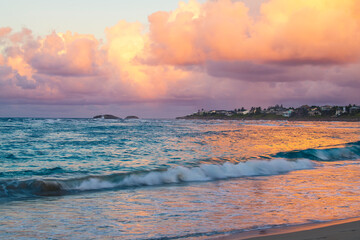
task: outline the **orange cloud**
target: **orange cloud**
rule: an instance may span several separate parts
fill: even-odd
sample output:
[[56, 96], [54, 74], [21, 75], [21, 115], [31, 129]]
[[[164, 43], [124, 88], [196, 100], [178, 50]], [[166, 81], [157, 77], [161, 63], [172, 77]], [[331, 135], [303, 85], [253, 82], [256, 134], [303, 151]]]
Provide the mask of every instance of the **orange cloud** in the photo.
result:
[[[178, 10], [171, 12], [157, 12], [149, 17], [150, 25], [151, 50], [159, 63], [176, 64], [183, 64], [200, 63], [209, 60], [230, 60], [264, 62], [313, 63], [319, 64], [330, 63], [345, 63], [358, 61], [360, 56], [360, 24], [358, 11], [360, 3], [356, 0], [303, 0], [299, 1], [277, 0], [271, 0], [261, 5], [260, 16], [255, 17], [249, 16], [248, 9], [242, 2], [226, 0], [209, 1], [203, 4], [197, 4], [195, 0], [191, 0], [188, 4], [182, 3]], [[192, 11], [196, 5], [196, 12]]]
[[4, 28], [0, 28], [0, 37], [6, 36], [8, 34], [12, 31], [12, 29], [8, 27], [2, 27]]
[[106, 29], [107, 39], [107, 43], [103, 49], [106, 49], [108, 60], [112, 67], [112, 83], [115, 88], [117, 87], [120, 91], [124, 89], [126, 90], [121, 93], [127, 98], [136, 97], [136, 99], [157, 99], [165, 97], [168, 91], [168, 86], [172, 81], [176, 81], [185, 77], [187, 72], [172, 66], [154, 66], [143, 63], [142, 60], [146, 54], [145, 49], [149, 42], [148, 36], [143, 33], [143, 26], [139, 23], [129, 23], [125, 21], [121, 21], [113, 27]]
[[68, 32], [64, 33], [53, 33], [40, 40], [40, 46], [33, 55], [30, 60], [32, 66], [42, 73], [57, 75], [95, 75], [99, 74], [99, 70], [104, 63], [104, 57], [100, 49], [100, 45], [98, 41], [94, 36]]
[[198, 33], [195, 31], [199, 30], [197, 26], [198, 20], [201, 16], [201, 5], [192, 0], [188, 4], [180, 3], [179, 9], [169, 13], [167, 12], [158, 12], [149, 16], [150, 27], [151, 49], [153, 54], [162, 61], [172, 64], [195, 64], [204, 60], [204, 54], [201, 50], [198, 51], [197, 41]]
[[26, 63], [24, 59], [20, 56], [15, 56], [17, 57], [9, 57], [7, 60], [7, 65], [17, 72], [20, 76], [25, 76], [30, 79], [31, 79], [34, 72], [34, 71], [28, 63]]
[[359, 6], [358, 0], [319, 0], [314, 1], [308, 0], [296, 1], [273, 0], [263, 4], [261, 9], [262, 17], [261, 21], [255, 26], [255, 31], [258, 37], [265, 40], [265, 44], [257, 43], [265, 49], [265, 55], [261, 56], [266, 59], [278, 61], [291, 61], [303, 63], [340, 63], [355, 62], [359, 60], [360, 52], [360, 24], [358, 14], [353, 11], [355, 6]]
[[[201, 3], [195, 0], [191, 0], [187, 3], [180, 2], [178, 8], [170, 12], [157, 12], [149, 16], [149, 29], [139, 23], [130, 23], [121, 21], [105, 30], [106, 38], [104, 42], [98, 40], [93, 35], [68, 32], [63, 33], [55, 32], [43, 37], [35, 37], [28, 28], [15, 33], [9, 28], [0, 28], [0, 86], [0, 98], [24, 99], [22, 101], [81, 102], [104, 103], [166, 101], [193, 101], [225, 99], [236, 102], [262, 100], [273, 98], [282, 99], [294, 97], [312, 99], [331, 96], [339, 88], [348, 93], [346, 97], [360, 99], [355, 93], [360, 86], [358, 78], [360, 66], [360, 2], [356, 0], [269, 0], [262, 4], [259, 16], [252, 16], [247, 6], [242, 1], [220, 0]], [[260, 88], [265, 91], [263, 95], [253, 94]], [[325, 85], [328, 90], [320, 93]]]

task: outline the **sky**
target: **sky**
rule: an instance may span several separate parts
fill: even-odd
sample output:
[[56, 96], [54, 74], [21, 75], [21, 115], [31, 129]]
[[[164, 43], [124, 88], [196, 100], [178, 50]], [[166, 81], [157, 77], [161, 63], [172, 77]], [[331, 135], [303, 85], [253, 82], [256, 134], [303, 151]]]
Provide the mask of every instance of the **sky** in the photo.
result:
[[104, 0], [51, 1], [43, 0], [0, 0], [0, 117], [88, 117], [107, 113], [119, 116], [136, 115], [146, 118], [171, 118], [188, 114], [200, 109], [230, 109], [255, 106], [265, 107], [277, 104], [297, 107], [305, 104], [314, 105], [335, 105], [360, 104], [360, 2], [356, 0], [300, 0], [296, 1], [282, 0], [191, 0], [187, 1], [167, 0], [144, 1]]

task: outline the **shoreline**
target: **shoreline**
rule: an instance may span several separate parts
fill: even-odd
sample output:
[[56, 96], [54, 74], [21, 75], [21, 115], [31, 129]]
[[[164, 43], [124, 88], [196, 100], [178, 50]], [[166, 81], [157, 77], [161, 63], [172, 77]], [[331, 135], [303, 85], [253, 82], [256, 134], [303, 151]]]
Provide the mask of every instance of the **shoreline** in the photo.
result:
[[344, 239], [351, 240], [356, 240], [360, 239], [360, 217], [341, 220], [336, 220], [328, 222], [314, 223], [308, 223], [296, 226], [292, 226], [266, 229], [262, 230], [256, 230], [226, 235], [227, 236], [208, 238], [214, 240], [285, 240], [289, 239], [296, 240], [312, 240], [319, 239], [340, 240]]
[[299, 122], [303, 121], [322, 122], [320, 121], [327, 122], [360, 122], [360, 118], [263, 118], [259, 117], [259, 118], [246, 117], [242, 118], [222, 117], [178, 117], [175, 119], [182, 120], [222, 120], [243, 121], [285, 121], [294, 122], [299, 121]]

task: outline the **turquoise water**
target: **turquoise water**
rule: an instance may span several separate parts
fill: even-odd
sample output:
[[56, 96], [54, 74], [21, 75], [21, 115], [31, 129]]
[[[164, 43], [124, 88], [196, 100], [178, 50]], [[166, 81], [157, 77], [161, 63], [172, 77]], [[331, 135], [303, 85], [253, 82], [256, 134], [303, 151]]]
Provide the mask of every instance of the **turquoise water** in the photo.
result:
[[156, 239], [203, 238], [248, 230], [306, 223], [316, 221], [326, 221], [360, 216], [360, 141], [360, 123], [328, 122], [243, 121], [132, 120], [54, 119], [2, 118], [0, 124], [0, 238], [13, 239], [113, 239]]

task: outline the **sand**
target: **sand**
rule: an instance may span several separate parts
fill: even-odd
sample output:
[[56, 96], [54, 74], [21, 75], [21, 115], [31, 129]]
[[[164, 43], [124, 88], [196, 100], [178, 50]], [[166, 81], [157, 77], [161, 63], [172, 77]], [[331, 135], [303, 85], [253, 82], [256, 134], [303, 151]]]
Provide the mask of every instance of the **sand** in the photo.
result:
[[246, 239], [257, 240], [360, 240], [360, 219], [352, 219], [348, 220], [336, 221], [327, 223], [315, 224], [308, 224], [297, 227], [292, 227], [277, 229], [269, 229], [265, 231], [254, 231], [226, 236], [214, 239], [219, 240], [242, 240]]

